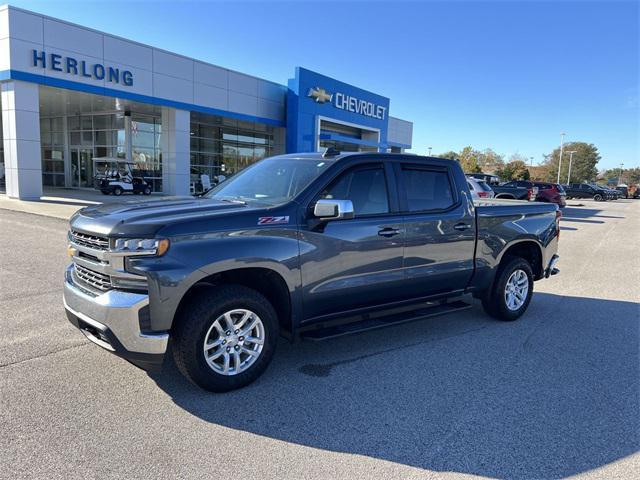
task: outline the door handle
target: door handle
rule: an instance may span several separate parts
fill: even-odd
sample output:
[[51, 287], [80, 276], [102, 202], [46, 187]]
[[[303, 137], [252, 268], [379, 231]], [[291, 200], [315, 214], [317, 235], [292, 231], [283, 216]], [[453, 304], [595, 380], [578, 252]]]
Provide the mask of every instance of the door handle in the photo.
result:
[[387, 227], [382, 229], [378, 231], [378, 235], [385, 237], [391, 237], [396, 235], [400, 233], [399, 229]]
[[469, 229], [472, 227], [470, 224], [462, 223], [458, 223], [453, 227], [455, 230], [462, 231]]

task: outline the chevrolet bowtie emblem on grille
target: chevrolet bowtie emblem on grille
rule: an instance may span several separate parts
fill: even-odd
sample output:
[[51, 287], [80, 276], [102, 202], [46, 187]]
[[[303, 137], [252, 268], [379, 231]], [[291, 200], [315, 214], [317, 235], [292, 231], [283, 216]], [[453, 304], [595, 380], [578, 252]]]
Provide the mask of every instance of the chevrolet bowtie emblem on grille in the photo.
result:
[[333, 94], [329, 94], [324, 88], [316, 87], [310, 89], [308, 93], [308, 97], [314, 98], [316, 103], [324, 103], [332, 100]]

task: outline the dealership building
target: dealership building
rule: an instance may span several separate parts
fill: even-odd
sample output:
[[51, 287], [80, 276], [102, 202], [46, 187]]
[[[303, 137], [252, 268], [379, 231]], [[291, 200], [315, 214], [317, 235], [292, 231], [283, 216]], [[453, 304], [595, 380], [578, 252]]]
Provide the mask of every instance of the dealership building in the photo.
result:
[[27, 199], [41, 197], [44, 188], [93, 188], [100, 158], [120, 158], [132, 163], [135, 169], [141, 171], [155, 192], [176, 195], [188, 194], [201, 187], [203, 177], [228, 176], [264, 157], [282, 153], [319, 151], [332, 146], [342, 151], [400, 152], [411, 147], [413, 123], [390, 116], [390, 99], [383, 96], [300, 67], [296, 68], [286, 86], [57, 19], [6, 5], [0, 7], [0, 104], [2, 111], [0, 130], [0, 174], [8, 197]]

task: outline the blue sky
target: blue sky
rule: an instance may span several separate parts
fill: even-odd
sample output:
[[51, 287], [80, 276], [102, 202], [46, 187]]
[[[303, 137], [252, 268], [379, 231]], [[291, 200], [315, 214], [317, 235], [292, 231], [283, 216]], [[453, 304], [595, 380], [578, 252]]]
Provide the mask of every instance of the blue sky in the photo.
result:
[[491, 148], [507, 156], [517, 152], [538, 162], [560, 143], [560, 132], [566, 131], [566, 141], [586, 141], [596, 144], [603, 158], [598, 167], [640, 166], [639, 138], [639, 2], [558, 1], [554, 2], [503, 1], [441, 2], [247, 2], [109, 1], [54, 2], [13, 0], [8, 3], [285, 84], [297, 64], [391, 98], [391, 115], [414, 121], [414, 152], [458, 150], [469, 144], [478, 149]]

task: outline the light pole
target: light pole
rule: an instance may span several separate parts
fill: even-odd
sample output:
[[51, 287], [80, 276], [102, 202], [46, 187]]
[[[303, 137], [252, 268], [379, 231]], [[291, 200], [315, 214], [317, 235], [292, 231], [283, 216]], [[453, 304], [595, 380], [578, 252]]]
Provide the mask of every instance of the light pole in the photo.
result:
[[570, 178], [572, 165], [572, 157], [575, 152], [576, 154], [576, 151], [568, 151], [568, 152], [570, 155], [570, 160], [568, 173], [568, 177], [567, 184], [571, 183], [570, 182]]
[[623, 168], [624, 164], [622, 162], [620, 165], [620, 173], [618, 179], [618, 186], [621, 182], [621, 178], [623, 170]]
[[560, 181], [560, 175], [562, 159], [563, 151], [563, 146], [565, 133], [563, 131], [561, 134], [561, 142], [560, 149], [559, 162], [557, 178], [557, 182], [559, 185]]
[[534, 157], [529, 157], [530, 161], [530, 166], [533, 167], [533, 161]]
[[431, 156], [432, 147], [428, 147], [428, 155]]

